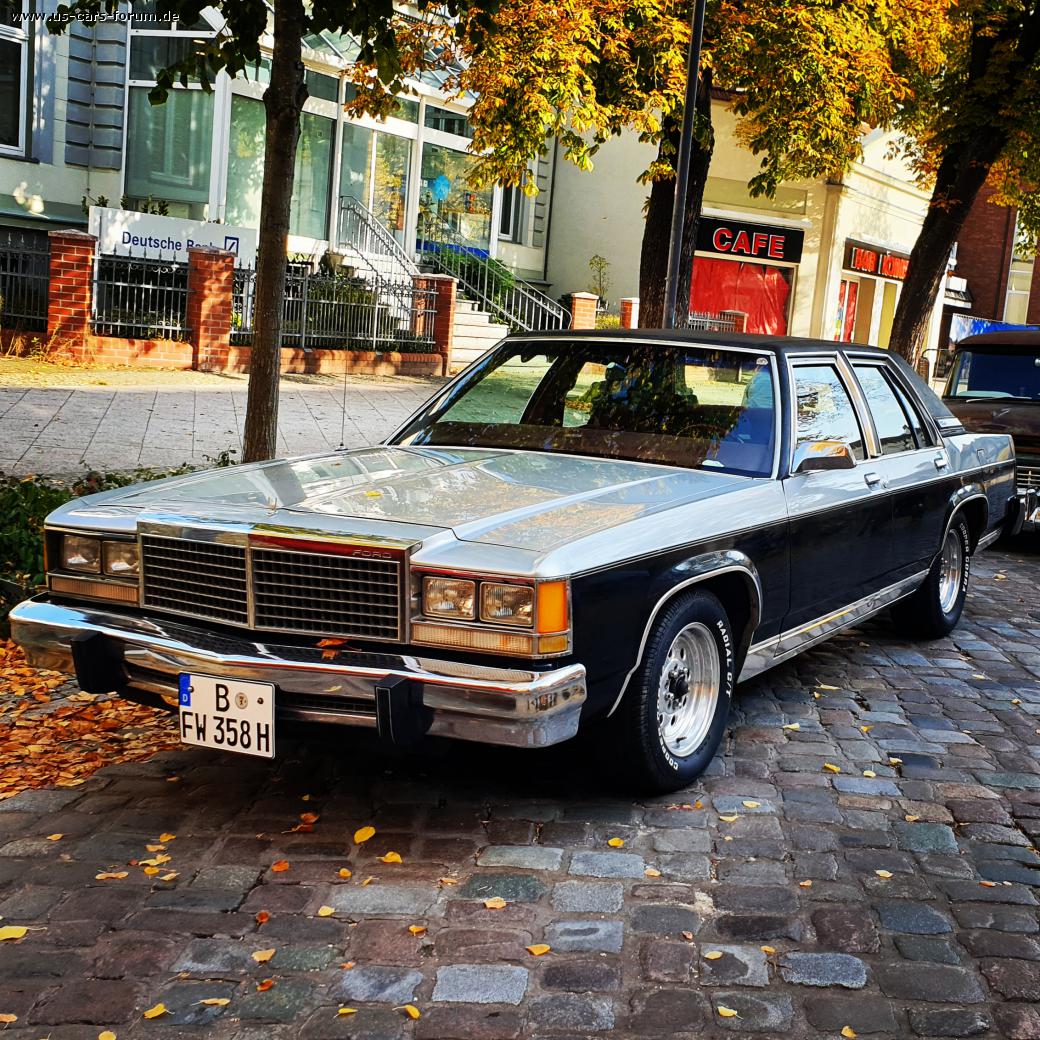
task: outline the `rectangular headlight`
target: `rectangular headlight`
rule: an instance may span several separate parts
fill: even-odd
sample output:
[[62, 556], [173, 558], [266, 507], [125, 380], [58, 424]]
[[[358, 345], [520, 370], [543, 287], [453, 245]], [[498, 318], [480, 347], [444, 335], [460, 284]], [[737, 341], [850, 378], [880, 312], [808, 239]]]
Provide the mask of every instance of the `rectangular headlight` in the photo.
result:
[[481, 584], [480, 608], [481, 621], [499, 624], [530, 627], [533, 623], [534, 607], [534, 589], [530, 586], [514, 584], [502, 584], [486, 582]]
[[474, 581], [433, 576], [425, 576], [423, 580], [422, 611], [426, 616], [440, 618], [453, 618], [463, 620], [471, 620], [475, 618], [476, 601], [476, 585]]
[[101, 543], [100, 539], [77, 535], [65, 535], [63, 539], [61, 564], [63, 569], [88, 573], [100, 573]]
[[105, 574], [115, 577], [136, 577], [139, 572], [139, 553], [137, 543], [131, 542], [105, 540], [102, 547], [102, 566]]

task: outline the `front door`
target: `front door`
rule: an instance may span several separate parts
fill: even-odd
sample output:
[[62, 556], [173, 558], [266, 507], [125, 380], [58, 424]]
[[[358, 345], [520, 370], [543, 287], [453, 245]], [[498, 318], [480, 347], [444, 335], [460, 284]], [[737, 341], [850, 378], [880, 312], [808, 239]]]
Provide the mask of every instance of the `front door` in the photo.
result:
[[791, 527], [791, 581], [790, 610], [783, 627], [789, 633], [826, 618], [883, 587], [891, 564], [889, 548], [892, 525], [892, 502], [870, 457], [863, 421], [853, 403], [853, 396], [835, 357], [795, 362], [791, 372], [795, 409], [792, 450], [800, 443], [824, 440], [839, 440], [848, 444], [857, 462], [852, 469], [791, 474], [783, 480]]

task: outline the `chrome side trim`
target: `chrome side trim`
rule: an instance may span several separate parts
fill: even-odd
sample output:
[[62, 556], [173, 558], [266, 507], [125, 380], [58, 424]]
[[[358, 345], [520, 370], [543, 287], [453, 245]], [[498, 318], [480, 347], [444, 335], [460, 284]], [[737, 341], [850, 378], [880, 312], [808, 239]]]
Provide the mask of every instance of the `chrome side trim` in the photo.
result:
[[984, 550], [998, 540], [1002, 532], [1000, 528], [998, 528], [982, 536], [976, 546], [975, 553], [977, 553]]
[[[960, 487], [950, 498], [951, 511], [944, 528], [942, 537], [932, 560], [940, 553], [950, 528], [954, 520], [965, 504], [971, 501], [981, 500], [986, 503], [986, 521], [988, 525], [989, 511], [989, 500], [983, 489], [978, 485], [968, 485]], [[978, 551], [977, 545], [973, 551]]]
[[928, 574], [926, 569], [860, 599], [842, 609], [755, 645], [749, 650], [738, 681], [744, 681], [772, 667], [825, 640], [836, 633], [863, 621], [916, 590]]
[[758, 627], [763, 597], [760, 578], [752, 561], [744, 554], [734, 550], [726, 550], [704, 554], [689, 560], [685, 568], [693, 574], [677, 584], [658, 600], [650, 614], [641, 638], [635, 662], [623, 680], [618, 696], [608, 712], [608, 718], [616, 711], [634, 674], [640, 667], [648, 638], [656, 618], [665, 605], [678, 594], [691, 586], [725, 573], [740, 573], [749, 579], [754, 593], [749, 628], [752, 633]]

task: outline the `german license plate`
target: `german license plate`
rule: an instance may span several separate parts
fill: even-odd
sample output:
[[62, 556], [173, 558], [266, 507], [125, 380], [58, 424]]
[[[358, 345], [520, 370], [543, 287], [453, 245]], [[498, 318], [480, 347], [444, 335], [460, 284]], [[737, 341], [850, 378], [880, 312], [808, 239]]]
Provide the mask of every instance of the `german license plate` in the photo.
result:
[[269, 758], [274, 758], [274, 688], [272, 684], [183, 673], [179, 677], [179, 718], [182, 743]]

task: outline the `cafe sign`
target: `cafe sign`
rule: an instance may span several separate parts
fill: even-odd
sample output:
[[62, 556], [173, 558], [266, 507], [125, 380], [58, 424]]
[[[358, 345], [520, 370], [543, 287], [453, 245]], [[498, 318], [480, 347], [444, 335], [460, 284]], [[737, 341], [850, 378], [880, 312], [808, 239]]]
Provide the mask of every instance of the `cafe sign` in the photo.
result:
[[909, 261], [909, 255], [876, 247], [846, 239], [843, 267], [847, 270], [859, 273], [902, 281], [905, 277]]
[[760, 259], [796, 263], [800, 262], [804, 238], [804, 233], [801, 229], [706, 217], [701, 217], [698, 223], [696, 249], [700, 252], [726, 255], [738, 259]]

